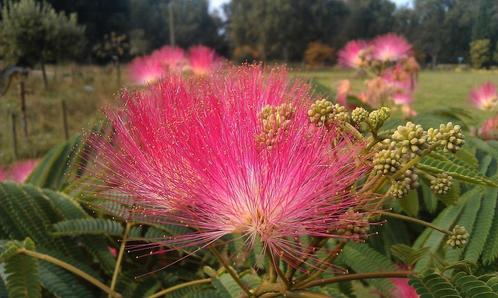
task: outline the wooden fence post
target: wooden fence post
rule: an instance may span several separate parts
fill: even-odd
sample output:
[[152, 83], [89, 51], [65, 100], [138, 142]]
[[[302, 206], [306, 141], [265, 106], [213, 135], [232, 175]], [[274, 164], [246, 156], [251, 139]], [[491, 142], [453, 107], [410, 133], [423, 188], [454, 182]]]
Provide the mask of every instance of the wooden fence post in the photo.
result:
[[67, 115], [67, 110], [66, 103], [64, 99], [62, 99], [61, 102], [62, 118], [65, 140], [67, 141], [69, 138], [69, 131]]
[[17, 119], [16, 114], [13, 112], [11, 115], [11, 121], [12, 137], [12, 141], [14, 157], [17, 161], [18, 157], [18, 148], [17, 133], [17, 129], [16, 125]]
[[20, 86], [20, 94], [21, 106], [21, 110], [23, 125], [24, 136], [28, 139], [28, 126], [27, 115], [26, 96], [25, 76], [21, 74]]

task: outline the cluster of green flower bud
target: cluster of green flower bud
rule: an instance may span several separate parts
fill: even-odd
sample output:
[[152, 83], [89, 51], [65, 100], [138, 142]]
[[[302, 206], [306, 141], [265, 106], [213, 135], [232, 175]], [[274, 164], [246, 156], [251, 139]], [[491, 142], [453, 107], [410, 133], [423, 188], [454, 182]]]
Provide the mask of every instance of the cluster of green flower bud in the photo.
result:
[[399, 150], [395, 149], [383, 149], [375, 154], [373, 161], [374, 171], [376, 175], [383, 175], [394, 174], [401, 166], [401, 154]]
[[369, 116], [367, 121], [371, 128], [375, 130], [382, 126], [385, 121], [390, 117], [391, 113], [391, 112], [390, 108], [386, 107], [381, 107], [380, 109], [370, 112]]
[[404, 197], [408, 192], [418, 186], [418, 176], [415, 171], [410, 169], [405, 172], [402, 177], [401, 177], [391, 184], [391, 186], [388, 191], [388, 195], [396, 199], [400, 199]]
[[398, 126], [396, 131], [393, 133], [392, 138], [393, 145], [401, 149], [402, 154], [411, 154], [409, 155], [420, 154], [427, 146], [427, 135], [421, 125], [417, 125], [411, 122], [407, 122], [404, 126]]
[[351, 209], [342, 214], [340, 218], [338, 219], [339, 223], [335, 231], [338, 235], [346, 236], [355, 239], [366, 239], [369, 233], [370, 226], [368, 220], [364, 214], [355, 211]]
[[451, 121], [446, 124], [441, 124], [439, 129], [430, 128], [427, 133], [428, 135], [428, 141], [431, 145], [434, 144], [441, 149], [446, 152], [455, 152], [463, 146], [464, 142], [464, 138], [461, 127], [458, 125], [454, 125]]
[[431, 186], [430, 187], [433, 192], [437, 194], [443, 195], [447, 193], [450, 189], [452, 185], [453, 181], [453, 177], [452, 177], [445, 173], [441, 173], [435, 177], [430, 181]]
[[450, 246], [454, 248], [458, 248], [462, 247], [466, 244], [469, 237], [469, 233], [466, 231], [465, 227], [459, 225], [455, 225], [453, 229], [450, 234], [446, 243]]
[[276, 143], [278, 139], [282, 132], [286, 131], [290, 125], [291, 120], [294, 116], [296, 109], [290, 104], [285, 104], [285, 103], [278, 106], [272, 106], [268, 105], [264, 107], [259, 116], [262, 122], [262, 132], [256, 137], [256, 141], [261, 144], [270, 148]]
[[350, 118], [346, 108], [338, 104], [334, 104], [326, 99], [321, 99], [323, 100], [318, 100], [313, 103], [308, 111], [308, 114], [310, 121], [319, 127], [323, 126], [327, 127], [338, 121], [346, 121]]
[[369, 112], [365, 109], [360, 107], [356, 107], [351, 113], [351, 118], [353, 122], [358, 123], [364, 122], [368, 120], [369, 116]]

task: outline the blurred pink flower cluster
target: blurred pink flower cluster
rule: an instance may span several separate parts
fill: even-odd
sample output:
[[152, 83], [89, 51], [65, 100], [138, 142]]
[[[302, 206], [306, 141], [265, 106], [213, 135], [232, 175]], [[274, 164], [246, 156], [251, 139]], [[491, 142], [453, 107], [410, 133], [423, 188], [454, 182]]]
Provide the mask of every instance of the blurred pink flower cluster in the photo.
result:
[[257, 241], [262, 241], [265, 249], [291, 263], [301, 259], [307, 254], [293, 239], [303, 236], [355, 238], [333, 232], [347, 221], [367, 224], [360, 213], [351, 212], [352, 208], [366, 205], [372, 195], [351, 191], [356, 182], [368, 169], [368, 165], [360, 153], [364, 148], [363, 142], [353, 142], [354, 136], [333, 127], [318, 127], [310, 123], [308, 111], [313, 99], [308, 85], [290, 78], [285, 70], [278, 69], [267, 72], [259, 66], [242, 66], [213, 72], [201, 78], [173, 74], [141, 91], [124, 94], [125, 108], [112, 110], [107, 114], [114, 131], [112, 142], [97, 134], [93, 135], [92, 142], [98, 153], [94, 175], [104, 182], [103, 189], [94, 188], [100, 195], [130, 210], [129, 219], [138, 218], [160, 223], [192, 227], [196, 232], [176, 236], [138, 249], [157, 248], [153, 253], [160, 253], [170, 249], [186, 247], [206, 247], [225, 235], [234, 233], [243, 236], [249, 248]]
[[187, 51], [177, 47], [165, 46], [153, 52], [149, 55], [135, 58], [128, 66], [128, 71], [130, 79], [136, 84], [143, 85], [155, 82], [162, 78], [165, 75], [169, 73], [180, 73], [185, 71], [189, 71], [197, 75], [204, 75], [211, 72], [221, 64], [222, 60], [220, 56], [218, 56], [214, 50], [205, 46], [199, 45], [191, 48]]
[[26, 182], [25, 181], [29, 176], [33, 170], [36, 166], [38, 162], [37, 160], [25, 160], [19, 161], [14, 163], [8, 167], [4, 168], [0, 168], [0, 182], [3, 181]]
[[[379, 36], [368, 42], [363, 40], [355, 40], [348, 42], [344, 48], [339, 52], [339, 64], [344, 67], [361, 70], [372, 77], [366, 81], [366, 90], [362, 92], [357, 96], [361, 101], [374, 107], [391, 103], [397, 105], [401, 106], [402, 110], [407, 117], [416, 114], [411, 106], [418, 76], [419, 66], [414, 57], [413, 58], [412, 47], [405, 38], [392, 33]], [[347, 94], [344, 94], [344, 90], [345, 83], [340, 83], [341, 88], [337, 90], [338, 98], [338, 102], [344, 105]]]
[[[478, 109], [485, 111], [492, 111], [496, 112], [496, 108], [498, 107], [498, 95], [497, 88], [492, 82], [486, 82], [472, 89], [469, 95], [469, 100], [472, 105]], [[484, 121], [479, 130], [479, 134], [482, 138], [487, 140], [494, 139], [494, 140], [498, 139], [498, 114]]]
[[497, 89], [495, 85], [490, 82], [487, 82], [473, 89], [470, 93], [470, 100], [473, 105], [477, 108], [483, 110], [491, 110], [495, 109], [498, 103], [498, 98]]

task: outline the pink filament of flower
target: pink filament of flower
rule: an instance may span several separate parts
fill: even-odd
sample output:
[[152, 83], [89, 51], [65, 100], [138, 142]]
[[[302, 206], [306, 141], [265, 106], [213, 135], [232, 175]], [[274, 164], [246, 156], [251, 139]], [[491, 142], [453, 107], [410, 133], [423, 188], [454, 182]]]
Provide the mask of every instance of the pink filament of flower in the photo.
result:
[[[358, 155], [364, 144], [351, 143], [349, 136], [332, 129], [318, 128], [310, 124], [307, 114], [308, 105], [312, 102], [308, 86], [298, 82], [291, 83], [284, 70], [275, 70], [266, 74], [260, 67], [243, 67], [230, 69], [197, 79], [171, 75], [145, 92], [124, 95], [126, 103], [122, 110], [110, 110], [107, 114], [115, 132], [110, 141], [97, 135], [93, 135], [93, 143], [98, 152], [95, 175], [104, 182], [100, 195], [132, 209], [129, 218], [145, 221], [186, 226], [197, 231], [162, 240], [155, 244], [174, 248], [204, 247], [226, 235], [234, 233], [243, 235], [249, 248], [259, 239], [263, 242], [265, 249], [288, 260], [301, 258], [304, 253], [297, 240], [299, 236], [340, 237], [333, 232], [334, 227], [340, 225], [339, 217], [352, 207], [364, 204], [367, 199], [357, 193], [353, 194], [350, 190], [367, 169], [367, 165]], [[290, 102], [297, 110], [283, 136], [271, 149], [262, 147], [254, 140], [261, 132], [261, 119], [257, 116], [266, 105], [276, 106]]]

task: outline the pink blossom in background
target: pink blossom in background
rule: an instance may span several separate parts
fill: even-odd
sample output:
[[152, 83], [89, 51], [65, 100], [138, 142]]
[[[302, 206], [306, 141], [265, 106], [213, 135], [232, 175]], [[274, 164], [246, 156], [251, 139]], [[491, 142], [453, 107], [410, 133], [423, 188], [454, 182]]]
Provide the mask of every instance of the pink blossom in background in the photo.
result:
[[470, 100], [473, 105], [478, 108], [484, 110], [490, 110], [496, 107], [498, 100], [497, 90], [495, 85], [490, 82], [487, 82], [482, 85], [472, 90], [470, 94]]
[[25, 160], [21, 161], [18, 161], [5, 168], [0, 168], [0, 181], [5, 181], [7, 180], [17, 182], [25, 182], [34, 169], [38, 163], [38, 160]]
[[336, 95], [337, 93], [337, 100], [336, 98], [337, 103], [342, 104], [340, 105], [346, 106], [347, 104], [347, 96], [348, 94], [351, 90], [351, 84], [349, 80], [341, 80], [338, 85], [337, 88]]
[[6, 170], [5, 170], [1, 168], [0, 169], [0, 182], [4, 181], [5, 179], [6, 181], [7, 175]]
[[221, 58], [218, 56], [214, 50], [210, 48], [205, 46], [199, 45], [200, 46], [195, 46], [189, 49], [188, 55], [189, 69], [195, 74], [200, 75], [204, 75], [209, 73], [215, 70], [219, 66], [221, 62]]
[[362, 54], [364, 54], [366, 49], [367, 49], [368, 45], [365, 41], [361, 40], [354, 40], [347, 43], [344, 48], [339, 51], [338, 56], [339, 64], [344, 67], [353, 68], [359, 68], [362, 64], [363, 60], [362, 59]]
[[131, 211], [126, 218], [157, 223], [192, 227], [196, 232], [159, 240], [156, 244], [136, 245], [135, 250], [156, 248], [156, 254], [175, 248], [204, 247], [228, 234], [238, 234], [245, 238], [249, 249], [258, 238], [270, 253], [277, 254], [290, 263], [301, 258], [304, 253], [299, 245], [291, 240], [301, 236], [338, 237], [333, 231], [344, 219], [351, 207], [367, 204], [369, 197], [350, 190], [368, 166], [359, 153], [364, 147], [364, 143], [352, 142], [351, 136], [332, 127], [328, 129], [311, 124], [307, 113], [312, 100], [309, 86], [296, 80], [290, 80], [286, 71], [279, 69], [265, 73], [261, 67], [245, 66], [212, 73], [203, 77], [172, 75], [141, 92], [124, 94], [124, 108], [108, 111], [107, 116], [115, 132], [112, 143], [105, 137], [93, 134], [92, 141], [97, 152], [94, 175], [104, 183], [97, 190], [100, 196], [116, 202]]
[[153, 83], [160, 79], [165, 73], [165, 69], [161, 62], [157, 57], [149, 56], [143, 57], [137, 57], [129, 64], [128, 68], [128, 72], [130, 77], [133, 82], [137, 84], [142, 85]]
[[413, 99], [411, 94], [406, 92], [397, 92], [393, 94], [393, 100], [395, 104], [402, 105], [408, 105], [412, 103]]
[[498, 116], [494, 116], [484, 122], [479, 130], [479, 135], [484, 139], [489, 140], [494, 139], [498, 139]]
[[377, 60], [385, 62], [389, 61], [394, 62], [398, 61], [405, 58], [408, 58], [411, 53], [412, 48], [411, 46], [404, 37], [391, 33], [379, 36], [372, 40], [371, 44], [372, 52], [372, 57]]
[[409, 279], [407, 278], [392, 278], [391, 281], [394, 285], [394, 287], [391, 298], [418, 298], [419, 296], [414, 288], [412, 287], [408, 284]]
[[169, 71], [182, 71], [182, 70], [186, 63], [186, 57], [185, 52], [182, 48], [167, 46], [165, 46], [155, 51], [151, 54], [151, 58], [159, 63]]

